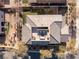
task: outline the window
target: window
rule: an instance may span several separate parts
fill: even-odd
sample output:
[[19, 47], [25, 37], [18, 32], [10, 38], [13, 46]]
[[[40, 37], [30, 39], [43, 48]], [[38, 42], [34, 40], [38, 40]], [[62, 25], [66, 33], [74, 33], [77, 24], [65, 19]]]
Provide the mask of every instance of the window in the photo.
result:
[[4, 32], [5, 30], [4, 26], [3, 28], [2, 26], [1, 31]]
[[5, 24], [5, 22], [1, 22], [1, 26], [4, 26]]
[[47, 31], [45, 30], [39, 30], [38, 33], [38, 35], [45, 36], [43, 35], [47, 35]]

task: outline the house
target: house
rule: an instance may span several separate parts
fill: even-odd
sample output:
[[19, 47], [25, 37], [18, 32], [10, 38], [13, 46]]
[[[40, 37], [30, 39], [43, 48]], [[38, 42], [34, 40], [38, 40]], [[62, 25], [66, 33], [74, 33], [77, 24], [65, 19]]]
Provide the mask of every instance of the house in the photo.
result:
[[9, 5], [10, 4], [10, 0], [0, 0], [0, 5], [2, 5], [2, 7], [5, 7], [5, 5]]
[[[20, 5], [22, 2], [23, 1], [15, 0], [0, 0], [0, 5], [4, 7], [2, 8], [16, 8], [18, 5], [20, 8]], [[18, 2], [18, 3], [17, 4], [17, 2]]]
[[[64, 25], [62, 15], [27, 15], [26, 20], [27, 20], [25, 25], [23, 25], [22, 30], [22, 39], [25, 43], [32, 44], [40, 45], [53, 44], [60, 44], [60, 43], [65, 41], [66, 43], [67, 41], [67, 40], [69, 37], [69, 31], [67, 30], [69, 30], [67, 25]], [[66, 31], [65, 33], [63, 29], [64, 29], [64, 27]]]
[[67, 0], [28, 0], [28, 3], [32, 5], [33, 6], [43, 6], [41, 5], [45, 6], [49, 5], [48, 6], [56, 5], [54, 6], [58, 5], [62, 5], [62, 6], [67, 4]]
[[4, 42], [5, 40], [5, 18], [4, 11], [1, 11], [0, 9], [0, 43]]
[[[28, 0], [28, 3], [30, 5], [30, 7], [35, 7], [40, 9], [46, 9], [47, 8], [49, 9], [46, 12], [48, 11], [48, 14], [65, 14], [67, 12], [67, 8], [69, 7], [67, 6], [67, 0]], [[49, 8], [48, 7], [49, 7]]]
[[62, 3], [66, 3], [68, 1], [64, 0], [28, 0], [29, 3], [60, 3], [58, 4]]
[[4, 5], [4, 4], [3, 0], [0, 0], [0, 7], [3, 7]]

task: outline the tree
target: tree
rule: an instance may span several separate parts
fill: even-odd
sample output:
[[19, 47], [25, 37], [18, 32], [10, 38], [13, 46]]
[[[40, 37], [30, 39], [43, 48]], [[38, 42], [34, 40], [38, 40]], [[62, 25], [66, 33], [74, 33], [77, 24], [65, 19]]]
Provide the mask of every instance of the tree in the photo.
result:
[[16, 49], [15, 53], [19, 56], [23, 56], [27, 54], [28, 48], [25, 44], [24, 42], [20, 41], [18, 41], [15, 45], [15, 49]]

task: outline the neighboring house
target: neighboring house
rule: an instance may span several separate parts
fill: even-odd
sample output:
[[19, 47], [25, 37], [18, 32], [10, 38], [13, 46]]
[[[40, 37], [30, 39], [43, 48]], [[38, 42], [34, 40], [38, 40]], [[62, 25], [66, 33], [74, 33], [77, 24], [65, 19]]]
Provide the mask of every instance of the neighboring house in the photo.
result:
[[3, 0], [0, 0], [0, 7], [3, 7], [4, 5], [4, 4]]
[[63, 28], [64, 28], [65, 24], [64, 26], [63, 21], [62, 15], [27, 15], [26, 20], [27, 20], [25, 25], [23, 25], [22, 30], [22, 40], [27, 43], [30, 44], [43, 44], [41, 45], [48, 44], [59, 44], [64, 41], [60, 41], [63, 39], [66, 43], [67, 41], [67, 40], [69, 37], [69, 33], [68, 29], [69, 31], [68, 26], [65, 27], [68, 27], [64, 29], [67, 31], [68, 32], [64, 32]]
[[1, 11], [0, 9], [0, 43], [4, 42], [5, 38], [5, 20], [4, 11]]
[[16, 6], [15, 1], [16, 0], [6, 0], [5, 2], [4, 0], [5, 8], [14, 8]]
[[4, 15], [4, 11], [0, 11], [0, 35], [2, 33], [3, 35], [4, 31], [5, 21], [4, 18], [5, 20], [4, 16], [5, 17]]
[[[67, 11], [68, 6], [67, 5], [67, 0], [28, 0], [28, 5], [29, 3], [30, 7], [38, 7], [36, 8], [40, 7], [40, 9], [44, 7], [49, 7], [51, 8], [48, 8], [48, 10], [46, 12], [48, 11], [48, 14], [65, 14]], [[45, 9], [47, 8], [45, 8], [43, 8]]]
[[10, 4], [10, 0], [0, 0], [0, 3], [3, 5], [9, 5]]
[[[6, 0], [0, 0], [0, 4], [3, 6], [1, 7], [8, 8], [11, 6], [12, 3], [13, 4], [12, 0]], [[10, 5], [10, 1], [11, 1], [11, 3]]]
[[49, 6], [56, 5], [60, 6], [58, 5], [66, 5], [67, 4], [67, 0], [28, 0], [28, 3], [32, 5], [33, 6], [37, 5], [35, 6], [39, 5], [37, 6], [43, 6], [41, 5], [45, 6], [48, 5]]
[[28, 2], [33, 3], [66, 3], [67, 0], [28, 0]]
[[[22, 0], [0, 0], [0, 5], [3, 5], [4, 8], [14, 8], [18, 6], [20, 7], [21, 3], [22, 5]], [[2, 2], [2, 3], [1, 4], [1, 2]], [[18, 3], [17, 4], [17, 2], [18, 2]]]

